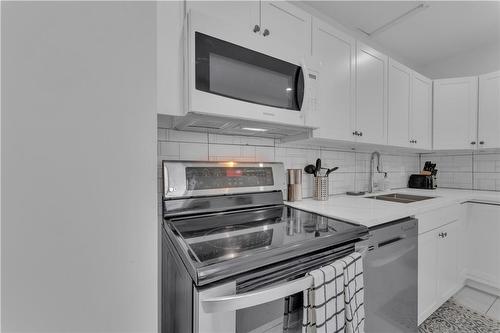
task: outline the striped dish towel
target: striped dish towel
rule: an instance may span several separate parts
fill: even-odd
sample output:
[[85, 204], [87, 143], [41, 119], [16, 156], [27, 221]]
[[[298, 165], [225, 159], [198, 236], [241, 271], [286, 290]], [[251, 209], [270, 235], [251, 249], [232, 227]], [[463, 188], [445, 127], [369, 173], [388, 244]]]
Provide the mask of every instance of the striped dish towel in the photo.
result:
[[316, 333], [344, 332], [345, 327], [344, 302], [344, 262], [337, 261], [332, 264], [317, 269], [310, 272], [309, 275], [313, 277], [313, 287], [304, 291], [304, 303], [302, 329], [303, 333]]
[[356, 333], [363, 333], [365, 316], [364, 311], [364, 292], [362, 258], [359, 253], [354, 253], [346, 257], [333, 263], [310, 272], [309, 275], [313, 277], [313, 287], [304, 291], [304, 303], [302, 329], [302, 333], [335, 333], [339, 332]]
[[364, 327], [365, 316], [364, 305], [364, 292], [362, 256], [359, 253], [355, 252], [340, 260], [344, 263], [344, 292], [345, 314], [346, 326], [345, 333], [364, 333]]

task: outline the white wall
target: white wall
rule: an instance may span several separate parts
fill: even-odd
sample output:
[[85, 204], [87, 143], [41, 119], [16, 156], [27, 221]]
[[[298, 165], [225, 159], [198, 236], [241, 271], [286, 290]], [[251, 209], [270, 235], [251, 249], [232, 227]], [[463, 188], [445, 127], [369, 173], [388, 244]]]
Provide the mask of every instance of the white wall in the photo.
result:
[[109, 3], [87, 2], [2, 2], [1, 190], [1, 296], [2, 332], [153, 332], [157, 330], [158, 283], [157, 278], [156, 144], [156, 90], [155, 63], [156, 19], [155, 4], [151, 2], [115, 2]]
[[414, 69], [433, 79], [469, 76], [475, 76], [491, 72], [500, 70], [500, 48], [497, 46], [486, 46], [484, 47], [478, 48], [438, 61], [432, 63], [432, 64]]

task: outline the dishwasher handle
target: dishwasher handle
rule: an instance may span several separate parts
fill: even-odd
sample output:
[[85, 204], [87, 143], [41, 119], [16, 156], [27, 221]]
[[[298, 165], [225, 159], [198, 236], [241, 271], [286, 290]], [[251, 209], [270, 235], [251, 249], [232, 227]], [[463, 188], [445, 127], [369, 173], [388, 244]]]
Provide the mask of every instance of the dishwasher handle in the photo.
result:
[[417, 249], [415, 245], [411, 245], [410, 247], [404, 248], [400, 251], [393, 255], [382, 259], [376, 259], [369, 261], [368, 260], [368, 265], [372, 267], [381, 267], [391, 263], [399, 259], [405, 255]]

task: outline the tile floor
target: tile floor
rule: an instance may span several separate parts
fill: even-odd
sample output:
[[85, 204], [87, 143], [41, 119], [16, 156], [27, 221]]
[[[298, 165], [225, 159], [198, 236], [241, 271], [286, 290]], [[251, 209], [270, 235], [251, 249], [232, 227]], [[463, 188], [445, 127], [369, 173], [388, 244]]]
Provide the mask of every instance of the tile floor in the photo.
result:
[[463, 288], [453, 297], [460, 303], [479, 313], [489, 316], [489, 317], [500, 321], [500, 297], [497, 297], [467, 286]]

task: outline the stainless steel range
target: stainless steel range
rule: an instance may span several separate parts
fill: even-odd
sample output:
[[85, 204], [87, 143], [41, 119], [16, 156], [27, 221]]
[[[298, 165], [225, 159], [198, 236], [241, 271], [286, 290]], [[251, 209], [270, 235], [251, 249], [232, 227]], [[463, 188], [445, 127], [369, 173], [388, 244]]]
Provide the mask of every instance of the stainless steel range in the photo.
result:
[[282, 189], [285, 185], [284, 166], [280, 163], [193, 162], [189, 161], [163, 161], [164, 184], [162, 250], [162, 332], [301, 332], [302, 292], [310, 286], [310, 281], [303, 276], [311, 270], [333, 261], [354, 251], [356, 244], [368, 234], [368, 229], [363, 226], [329, 218], [297, 209], [284, 205]]

